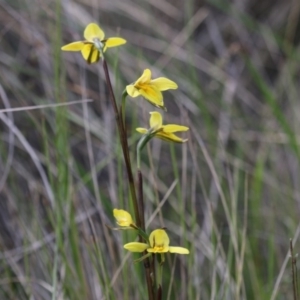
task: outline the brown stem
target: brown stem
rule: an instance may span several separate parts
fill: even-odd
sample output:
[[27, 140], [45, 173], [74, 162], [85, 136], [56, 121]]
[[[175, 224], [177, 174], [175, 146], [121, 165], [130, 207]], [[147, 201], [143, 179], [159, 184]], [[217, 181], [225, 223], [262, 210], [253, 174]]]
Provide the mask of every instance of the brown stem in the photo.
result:
[[[128, 150], [129, 149], [128, 144], [127, 133], [125, 120], [123, 120], [123, 116], [122, 105], [120, 105], [119, 110], [120, 121], [124, 135], [123, 138], [124, 143], [124, 147]], [[129, 151], [126, 151], [126, 154], [128, 155], [128, 159], [130, 163], [130, 160]]]
[[162, 288], [160, 284], [157, 291], [157, 298], [155, 299], [160, 300], [162, 299]]
[[[148, 291], [149, 300], [155, 300], [154, 287], [153, 278], [154, 280], [154, 274], [152, 273], [150, 261], [149, 257], [145, 259], [143, 261], [146, 274], [147, 289]], [[146, 253], [143, 254], [147, 254], [147, 251]]]
[[104, 58], [103, 57], [102, 63], [103, 61], [103, 67], [109, 92], [111, 102], [114, 110], [116, 122], [118, 127], [119, 136], [120, 136], [121, 145], [125, 162], [128, 178], [130, 191], [134, 208], [135, 217], [137, 226], [140, 227], [141, 223], [139, 212], [134, 182], [130, 159], [128, 145], [127, 147], [126, 133], [123, 124], [121, 115], [118, 110], [110, 78], [108, 70], [107, 64]]
[[[139, 190], [139, 200], [141, 204], [140, 210], [137, 200], [135, 188], [133, 175], [131, 165], [128, 145], [127, 140], [127, 135], [125, 127], [125, 124], [122, 119], [122, 109], [118, 110], [113, 90], [111, 83], [107, 65], [105, 59], [103, 59], [103, 66], [104, 70], [111, 101], [113, 106], [114, 111], [122, 148], [124, 158], [128, 177], [129, 185], [133, 203], [134, 208], [137, 227], [141, 227], [145, 231], [144, 211], [143, 198], [142, 175], [139, 170], [139, 182], [138, 186]], [[146, 278], [149, 300], [155, 300], [154, 290], [154, 286], [152, 278], [154, 278], [153, 267], [153, 263], [150, 264], [149, 258], [144, 259], [144, 265], [146, 273]]]

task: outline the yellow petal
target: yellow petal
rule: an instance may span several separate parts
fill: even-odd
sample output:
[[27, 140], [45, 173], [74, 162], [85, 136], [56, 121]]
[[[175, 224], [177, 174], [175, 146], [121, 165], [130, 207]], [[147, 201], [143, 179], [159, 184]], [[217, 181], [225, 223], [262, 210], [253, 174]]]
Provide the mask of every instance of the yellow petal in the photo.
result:
[[163, 108], [164, 107], [163, 98], [162, 94], [156, 87], [148, 85], [144, 85], [146, 86], [141, 89], [139, 89], [139, 93], [147, 100], [153, 105], [157, 107]]
[[188, 249], [181, 247], [169, 247], [169, 252], [172, 253], [184, 254], [188, 254], [190, 253]]
[[95, 38], [100, 40], [101, 41], [104, 39], [105, 35], [102, 29], [95, 23], [91, 23], [85, 28], [84, 33], [84, 37], [87, 41], [92, 42]]
[[90, 43], [85, 43], [84, 47], [82, 48], [81, 52], [85, 60], [89, 63], [94, 63], [98, 61], [100, 57], [100, 52], [95, 48], [94, 44]]
[[151, 246], [147, 250], [147, 252], [156, 253], [165, 253], [169, 251], [169, 238], [165, 230], [161, 229], [157, 229], [157, 230], [152, 231], [149, 237], [149, 241]]
[[127, 85], [126, 88], [127, 94], [132, 97], [133, 97], [133, 98], [141, 95], [139, 91], [137, 91], [139, 90], [135, 88], [134, 85]]
[[66, 45], [61, 48], [61, 50], [66, 51], [81, 51], [85, 44], [81, 41], [76, 41], [78, 42], [73, 42]]
[[169, 247], [156, 247], [152, 248], [149, 248], [148, 247], [147, 252], [154, 253], [164, 253], [169, 252]]
[[183, 143], [187, 141], [187, 139], [183, 139], [179, 137], [172, 133], [157, 132], [155, 135], [155, 137], [159, 138], [166, 141], [179, 143]]
[[161, 78], [156, 78], [158, 79], [151, 80], [151, 84], [155, 86], [158, 90], [163, 91], [170, 89], [177, 89], [178, 87], [178, 86], [175, 82], [168, 79], [164, 77], [159, 77]]
[[144, 243], [134, 242], [130, 242], [132, 243], [128, 243], [124, 245], [124, 248], [132, 252], [141, 252], [145, 251], [148, 247], [148, 245]]
[[182, 131], [186, 131], [190, 129], [188, 127], [174, 124], [167, 124], [169, 125], [164, 125], [163, 128], [163, 132], [168, 133], [172, 133]]
[[159, 246], [162, 247], [168, 247], [169, 243], [169, 238], [165, 230], [161, 229], [157, 229], [157, 230], [152, 231], [149, 237], [149, 239], [151, 247], [152, 248]]
[[140, 133], [145, 134], [149, 131], [147, 129], [143, 128], [136, 128], [136, 132], [137, 131]]
[[105, 46], [108, 48], [117, 46], [122, 45], [126, 43], [126, 40], [122, 38], [114, 37], [112, 38], [108, 38], [105, 43]]
[[113, 214], [116, 219], [118, 225], [124, 227], [128, 227], [132, 224], [134, 224], [131, 216], [127, 211], [120, 209], [114, 209], [113, 212]]
[[149, 83], [151, 79], [151, 71], [149, 69], [145, 69], [141, 77], [135, 82], [135, 86], [137, 86], [141, 84], [141, 85], [147, 83]]
[[162, 127], [162, 117], [160, 113], [158, 112], [150, 112], [151, 115], [150, 120], [150, 128], [153, 128], [158, 129]]

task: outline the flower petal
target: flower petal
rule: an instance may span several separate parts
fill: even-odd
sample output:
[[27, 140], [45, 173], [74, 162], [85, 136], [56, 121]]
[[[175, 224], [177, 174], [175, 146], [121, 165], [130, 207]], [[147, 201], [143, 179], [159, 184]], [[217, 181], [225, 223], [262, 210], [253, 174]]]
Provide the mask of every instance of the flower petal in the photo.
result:
[[183, 139], [179, 137], [172, 133], [167, 133], [160, 131], [155, 134], [155, 137], [159, 138], [166, 141], [172, 142], [183, 143], [187, 141], [187, 139]]
[[169, 247], [156, 247], [152, 248], [148, 248], [147, 251], [147, 252], [152, 253], [164, 253], [169, 252]]
[[151, 71], [149, 69], [145, 69], [141, 77], [136, 81], [134, 85], [136, 86], [141, 85], [147, 83], [149, 83], [151, 79]]
[[137, 91], [139, 90], [135, 88], [134, 85], [127, 85], [126, 88], [127, 94], [132, 97], [133, 97], [133, 98], [141, 95], [139, 91]]
[[163, 91], [170, 89], [177, 89], [178, 87], [178, 86], [175, 82], [168, 79], [169, 78], [162, 77], [160, 77], [153, 80], [151, 80], [151, 84], [155, 86], [158, 90]]
[[134, 223], [131, 216], [127, 211], [120, 209], [114, 209], [113, 212], [113, 214], [116, 219], [118, 225], [122, 227], [128, 227], [132, 224], [134, 224]]
[[84, 47], [82, 48], [81, 52], [85, 60], [89, 63], [94, 63], [98, 61], [100, 57], [100, 52], [95, 48], [94, 44], [90, 43], [85, 43]]
[[113, 38], [108, 38], [105, 43], [105, 46], [108, 48], [118, 46], [126, 43], [126, 40], [122, 38], [116, 37], [111, 37]]
[[150, 128], [158, 129], [162, 127], [162, 117], [160, 113], [155, 111], [154, 112], [150, 112], [151, 117], [150, 118]]
[[169, 124], [164, 126], [163, 127], [163, 132], [168, 133], [172, 133], [182, 131], [186, 131], [190, 129], [188, 127], [174, 124]]
[[61, 48], [61, 50], [66, 51], [81, 51], [85, 44], [85, 43], [81, 41], [76, 41], [78, 42], [73, 42], [66, 45]]
[[145, 134], [149, 131], [147, 129], [143, 128], [136, 128], [136, 132], [137, 131], [140, 133]]
[[130, 242], [132, 243], [128, 243], [124, 245], [124, 248], [132, 252], [141, 252], [145, 251], [148, 247], [148, 245], [144, 243], [134, 242]]
[[188, 249], [181, 247], [174, 247], [170, 246], [169, 248], [169, 252], [172, 253], [184, 254], [188, 254], [190, 253]]
[[139, 89], [139, 93], [147, 100], [153, 105], [160, 108], [164, 108], [163, 98], [162, 94], [156, 87], [148, 85], [146, 85], [141, 89]]
[[157, 229], [153, 231], [152, 231], [149, 237], [149, 241], [152, 249], [153, 248], [157, 246], [166, 247], [170, 246], [169, 245], [169, 238], [165, 230], [163, 229]]
[[100, 40], [101, 41], [104, 39], [105, 35], [102, 29], [95, 23], [91, 23], [85, 28], [84, 33], [84, 37], [87, 41], [92, 42], [96, 38]]

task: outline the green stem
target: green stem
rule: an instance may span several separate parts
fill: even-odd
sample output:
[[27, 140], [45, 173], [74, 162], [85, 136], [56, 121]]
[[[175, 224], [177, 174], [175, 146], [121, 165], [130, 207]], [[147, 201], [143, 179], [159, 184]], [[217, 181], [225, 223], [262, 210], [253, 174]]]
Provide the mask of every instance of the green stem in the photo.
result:
[[163, 266], [165, 258], [164, 259], [164, 254], [161, 254], [161, 262], [159, 263], [158, 276], [158, 281], [157, 298], [155, 299], [160, 300], [162, 299], [162, 280]]
[[137, 166], [138, 170], [140, 170], [141, 152], [144, 147], [153, 136], [155, 134], [152, 131], [151, 127], [146, 134], [142, 136], [142, 137], [139, 141], [137, 147]]
[[163, 253], [161, 255], [161, 262], [159, 263], [158, 276], [158, 285], [162, 286], [162, 278], [163, 266], [165, 259], [165, 257]]
[[144, 211], [144, 207], [143, 190], [143, 179], [142, 174], [140, 169], [138, 169], [138, 203], [141, 222], [141, 227], [144, 232], [145, 230], [145, 224]]
[[[154, 299], [155, 295], [154, 294], [155, 278], [153, 275], [154, 273], [153, 264], [151, 264], [149, 257], [148, 257], [143, 260], [146, 274], [147, 287], [148, 289], [149, 299]], [[145, 225], [144, 210], [143, 189], [143, 179], [142, 174], [140, 169], [138, 169], [138, 201], [140, 211], [141, 223], [141, 227], [144, 232], [145, 230]], [[142, 241], [142, 237], [140, 236], [139, 235], [139, 239], [140, 243]], [[144, 255], [147, 255], [147, 252], [145, 251]], [[147, 241], [149, 245], [149, 238]]]

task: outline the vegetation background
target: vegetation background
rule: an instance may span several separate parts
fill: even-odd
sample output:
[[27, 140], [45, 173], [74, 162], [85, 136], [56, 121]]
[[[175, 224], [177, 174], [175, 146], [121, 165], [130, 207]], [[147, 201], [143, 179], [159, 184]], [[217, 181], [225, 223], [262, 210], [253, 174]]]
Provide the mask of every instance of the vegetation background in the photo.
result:
[[[171, 145], [154, 139], [144, 152], [142, 168], [145, 178], [146, 214], [150, 230], [163, 226], [167, 227], [172, 244], [190, 248], [190, 256], [169, 255], [164, 270], [163, 299], [294, 299], [288, 239], [293, 238], [295, 254], [299, 251], [300, 213], [299, 125], [300, 105], [299, 99], [300, 49], [299, 1], [242, 0], [238, 1], [210, 0], [206, 1], [134, 0], [56, 0], [0, 0], [0, 129], [0, 299], [147, 299], [142, 266], [132, 262], [137, 257], [124, 251], [122, 244], [133, 238], [129, 232], [110, 231], [105, 225], [115, 226], [111, 211], [114, 207], [129, 209], [127, 183], [115, 122], [100, 64], [87, 65], [79, 53], [61, 53], [60, 46], [83, 38], [83, 30], [88, 23], [97, 22], [108, 36], [121, 36], [127, 40], [127, 45], [106, 52], [118, 100], [126, 85], [137, 79], [145, 68], [150, 68], [155, 77], [166, 76], [179, 84], [179, 90], [165, 93], [165, 104], [169, 111], [163, 115], [166, 122], [189, 126], [188, 141], [185, 145]], [[126, 116], [133, 160], [138, 136], [135, 127], [147, 127], [151, 106], [140, 98], [128, 100]], [[22, 106], [24, 111], [11, 111]]]

